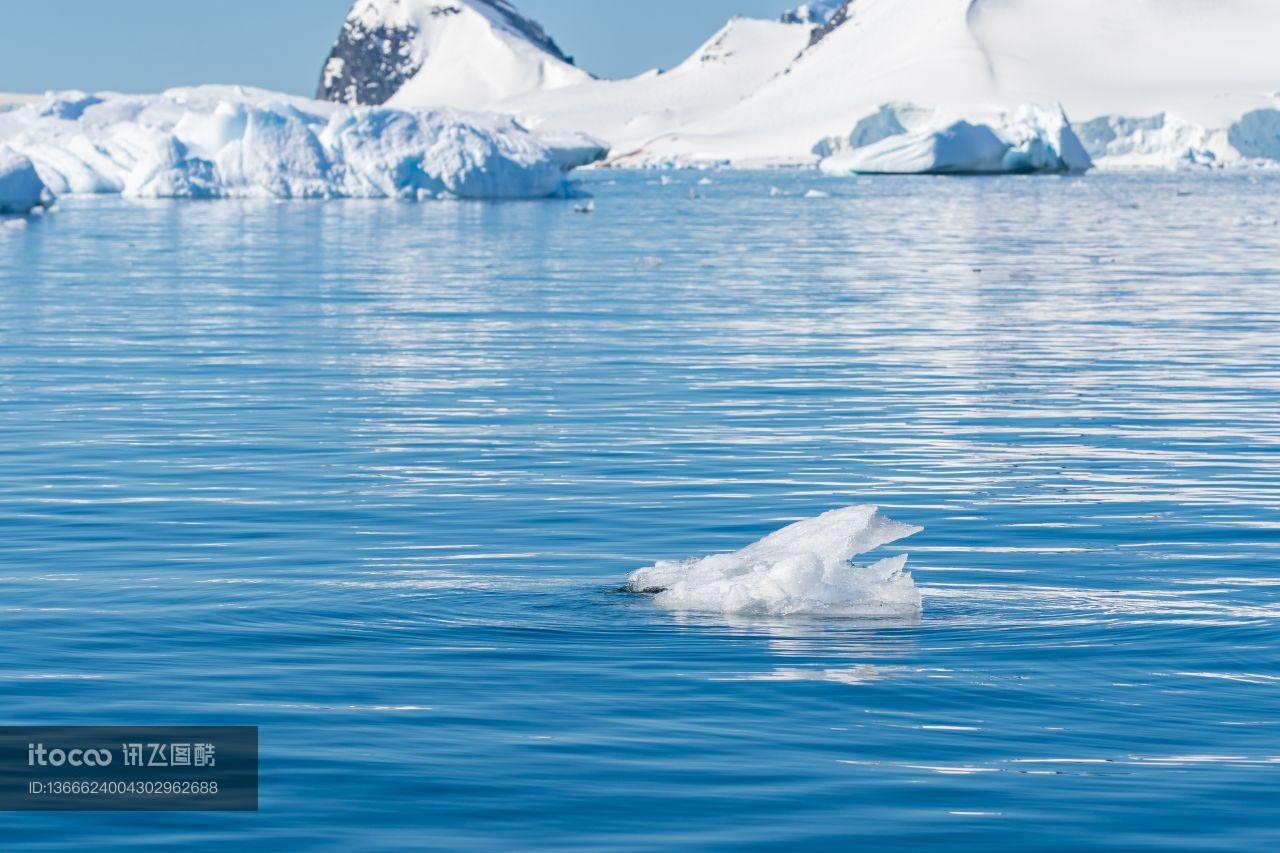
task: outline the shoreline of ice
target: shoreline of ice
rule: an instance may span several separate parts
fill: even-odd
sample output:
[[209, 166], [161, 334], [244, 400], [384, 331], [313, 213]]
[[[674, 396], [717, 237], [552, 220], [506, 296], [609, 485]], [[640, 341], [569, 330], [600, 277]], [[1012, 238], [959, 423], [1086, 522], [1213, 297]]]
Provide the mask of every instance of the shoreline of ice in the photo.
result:
[[740, 615], [818, 615], [848, 617], [909, 617], [921, 614], [920, 592], [906, 569], [907, 555], [886, 558], [868, 566], [855, 565], [852, 558], [923, 531], [921, 527], [900, 523], [881, 515], [875, 506], [851, 506], [793, 523], [737, 551], [698, 558], [661, 561], [628, 575], [628, 590], [653, 595], [656, 603], [667, 610]]

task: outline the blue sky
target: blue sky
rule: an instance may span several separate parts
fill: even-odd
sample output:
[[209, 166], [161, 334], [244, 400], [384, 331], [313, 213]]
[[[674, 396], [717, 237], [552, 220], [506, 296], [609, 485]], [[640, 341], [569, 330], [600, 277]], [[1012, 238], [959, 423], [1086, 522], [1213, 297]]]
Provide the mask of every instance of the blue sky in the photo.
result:
[[[328, 49], [352, 0], [217, 0], [211, 3], [182, 0], [27, 0], [4, 3], [0, 13], [0, 91], [33, 92], [62, 88], [107, 89], [131, 92], [158, 91], [171, 86], [216, 82], [239, 83], [311, 95]], [[774, 17], [789, 5], [787, 0], [513, 0], [519, 8], [540, 21], [566, 52], [575, 56], [580, 66], [602, 76], [627, 76], [655, 66], [668, 68], [680, 61], [733, 14]]]

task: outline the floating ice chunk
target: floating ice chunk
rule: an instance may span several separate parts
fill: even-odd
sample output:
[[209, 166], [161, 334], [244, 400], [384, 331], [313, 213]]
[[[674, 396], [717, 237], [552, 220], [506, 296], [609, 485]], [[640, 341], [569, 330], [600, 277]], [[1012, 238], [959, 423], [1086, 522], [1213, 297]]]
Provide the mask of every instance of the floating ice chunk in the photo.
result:
[[807, 199], [818, 199], [829, 198], [830, 194], [824, 191], [815, 189], [811, 189], [805, 192], [804, 197]]
[[819, 164], [826, 173], [967, 174], [1060, 172], [1080, 172], [1089, 169], [1093, 163], [1060, 107], [1025, 105], [1009, 113], [1000, 113], [986, 119], [956, 120], [949, 123], [938, 113], [907, 104], [883, 105], [878, 112], [860, 121], [845, 146], [842, 140], [825, 140], [814, 147], [816, 153], [835, 150]]
[[50, 203], [51, 195], [29, 159], [7, 148], [0, 146], [0, 214], [25, 214]]
[[921, 595], [905, 569], [906, 555], [885, 559], [868, 566], [854, 566], [853, 557], [920, 532], [922, 528], [893, 521], [879, 514], [875, 506], [856, 506], [836, 510], [790, 525], [737, 552], [683, 560], [663, 561], [629, 575], [629, 587], [632, 592], [655, 593], [658, 605], [671, 610], [733, 614], [772, 615], [811, 614], [868, 617], [915, 616], [921, 609]]

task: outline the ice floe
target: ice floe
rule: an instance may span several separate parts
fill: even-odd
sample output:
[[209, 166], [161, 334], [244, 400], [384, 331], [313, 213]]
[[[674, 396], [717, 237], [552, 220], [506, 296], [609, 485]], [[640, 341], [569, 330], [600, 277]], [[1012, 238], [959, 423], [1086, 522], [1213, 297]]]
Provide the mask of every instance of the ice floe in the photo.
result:
[[905, 567], [906, 555], [887, 558], [865, 567], [851, 563], [856, 556], [920, 532], [922, 528], [894, 521], [880, 514], [875, 506], [852, 506], [792, 524], [736, 552], [682, 560], [667, 560], [631, 573], [628, 587], [633, 592], [654, 594], [658, 605], [676, 611], [761, 615], [787, 615], [810, 614], [858, 617], [898, 617], [919, 614], [922, 597]]
[[534, 198], [567, 194], [567, 172], [605, 156], [604, 145], [582, 134], [563, 132], [543, 136], [529, 131], [513, 117], [439, 109], [352, 108], [242, 87], [204, 86], [149, 96], [93, 95], [78, 92], [52, 93], [41, 101], [0, 113], [0, 143], [28, 159], [46, 186], [55, 193], [116, 193], [143, 198], [388, 198], [418, 200], [433, 198]]

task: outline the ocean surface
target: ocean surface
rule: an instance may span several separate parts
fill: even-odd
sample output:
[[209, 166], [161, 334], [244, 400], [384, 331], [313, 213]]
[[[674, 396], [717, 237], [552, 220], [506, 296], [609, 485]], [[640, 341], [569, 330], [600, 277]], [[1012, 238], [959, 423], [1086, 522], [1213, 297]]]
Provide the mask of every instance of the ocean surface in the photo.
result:
[[[825, 179], [809, 173], [624, 173], [586, 175], [597, 212], [575, 214], [573, 201], [471, 204], [66, 201], [53, 215], [0, 231], [0, 720], [6, 724], [237, 724], [261, 726], [261, 812], [248, 814], [0, 814], [4, 847], [35, 850], [262, 849], [917, 849], [921, 847], [1276, 850], [1280, 822], [1280, 177], [1258, 174], [962, 179]], [[925, 603], [919, 620], [771, 619], [671, 613], [624, 589], [627, 572], [659, 560], [737, 549], [792, 521], [858, 503], [926, 530], [903, 544]]]

